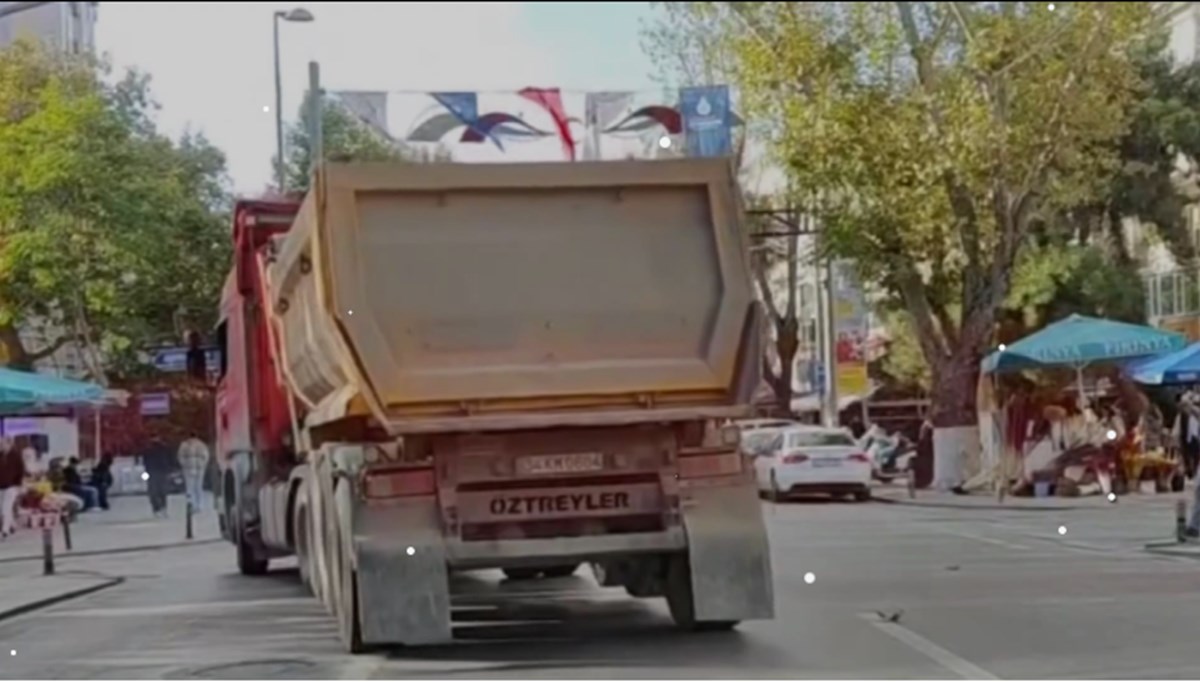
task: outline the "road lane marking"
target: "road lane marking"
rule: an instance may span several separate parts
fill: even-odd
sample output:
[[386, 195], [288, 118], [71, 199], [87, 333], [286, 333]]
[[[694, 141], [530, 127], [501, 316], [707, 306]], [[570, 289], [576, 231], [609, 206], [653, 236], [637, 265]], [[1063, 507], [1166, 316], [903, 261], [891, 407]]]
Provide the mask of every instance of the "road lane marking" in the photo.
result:
[[966, 679], [998, 680], [998, 677], [936, 644], [902, 625], [880, 620], [878, 614], [862, 613], [858, 616], [881, 631], [934, 661], [943, 667]]
[[1029, 551], [1034, 548], [1028, 546], [985, 536], [974, 533], [970, 533], [946, 528], [936, 528], [937, 532], [961, 538], [969, 539], [1010, 549], [1015, 549], [1025, 551]]
[[280, 606], [304, 605], [315, 606], [319, 603], [309, 596], [301, 598], [288, 598], [171, 604], [136, 607], [119, 607], [73, 610], [59, 610], [47, 612], [41, 615], [60, 617], [108, 617], [187, 614], [212, 611], [219, 612], [227, 610]]

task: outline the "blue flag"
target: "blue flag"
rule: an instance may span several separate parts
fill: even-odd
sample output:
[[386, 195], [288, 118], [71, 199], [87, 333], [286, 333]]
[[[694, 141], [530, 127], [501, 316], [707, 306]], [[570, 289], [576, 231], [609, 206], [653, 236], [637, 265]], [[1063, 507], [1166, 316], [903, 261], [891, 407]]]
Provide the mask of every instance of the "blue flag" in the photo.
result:
[[724, 85], [680, 88], [680, 110], [683, 121], [688, 156], [713, 157], [729, 156], [732, 152], [731, 123], [733, 118], [728, 87]]

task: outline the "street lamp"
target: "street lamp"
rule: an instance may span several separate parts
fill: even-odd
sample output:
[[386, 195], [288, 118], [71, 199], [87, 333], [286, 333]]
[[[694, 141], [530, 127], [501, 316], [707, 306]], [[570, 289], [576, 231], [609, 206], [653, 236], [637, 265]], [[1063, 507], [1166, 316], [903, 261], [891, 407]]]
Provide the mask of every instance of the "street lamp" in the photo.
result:
[[276, 11], [273, 16], [274, 42], [275, 92], [275, 108], [277, 147], [276, 172], [277, 185], [280, 192], [284, 191], [284, 172], [285, 167], [283, 153], [282, 87], [281, 81], [280, 46], [279, 30], [280, 20], [301, 23], [314, 21], [314, 15], [306, 9], [298, 7], [288, 11]]

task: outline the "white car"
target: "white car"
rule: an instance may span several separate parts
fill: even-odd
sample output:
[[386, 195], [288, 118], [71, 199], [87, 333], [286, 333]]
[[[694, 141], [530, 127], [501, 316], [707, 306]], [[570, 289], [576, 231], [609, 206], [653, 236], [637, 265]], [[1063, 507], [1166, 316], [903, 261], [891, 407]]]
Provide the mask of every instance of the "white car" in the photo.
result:
[[754, 457], [762, 450], [771, 447], [775, 438], [782, 430], [800, 424], [796, 421], [777, 419], [756, 419], [739, 422], [737, 425], [741, 432], [740, 446], [743, 454]]
[[747, 452], [753, 456], [758, 489], [774, 502], [794, 495], [812, 493], [853, 496], [856, 501], [869, 500], [872, 475], [872, 465], [868, 457], [857, 445], [848, 430], [802, 425], [783, 428], [774, 433], [771, 445]]

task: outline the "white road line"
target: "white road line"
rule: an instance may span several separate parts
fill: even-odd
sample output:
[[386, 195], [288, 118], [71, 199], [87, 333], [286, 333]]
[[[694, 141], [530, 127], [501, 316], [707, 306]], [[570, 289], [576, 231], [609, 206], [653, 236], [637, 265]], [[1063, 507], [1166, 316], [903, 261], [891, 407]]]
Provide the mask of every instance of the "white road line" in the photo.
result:
[[370, 680], [383, 668], [387, 661], [386, 657], [381, 655], [373, 655], [359, 654], [351, 658], [341, 669], [338, 679], [347, 680]]
[[208, 612], [220, 612], [229, 610], [277, 606], [314, 605], [318, 603], [312, 597], [290, 598], [172, 604], [156, 605], [140, 607], [118, 607], [46, 612], [41, 616], [66, 617], [72, 618], [81, 617], [110, 617], [188, 614]]
[[945, 534], [957, 537], [974, 540], [985, 543], [1010, 549], [1014, 549], [1026, 551], [1034, 549], [1028, 546], [985, 536], [975, 533], [971, 533], [944, 528], [937, 528], [936, 531]]
[[879, 620], [878, 614], [859, 614], [859, 616], [883, 632], [929, 658], [948, 670], [957, 674], [965, 679], [982, 680], [998, 680], [998, 677], [949, 651], [916, 633], [898, 624]]

